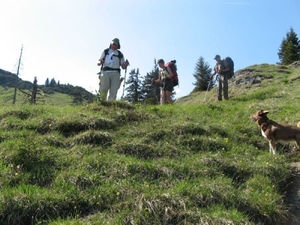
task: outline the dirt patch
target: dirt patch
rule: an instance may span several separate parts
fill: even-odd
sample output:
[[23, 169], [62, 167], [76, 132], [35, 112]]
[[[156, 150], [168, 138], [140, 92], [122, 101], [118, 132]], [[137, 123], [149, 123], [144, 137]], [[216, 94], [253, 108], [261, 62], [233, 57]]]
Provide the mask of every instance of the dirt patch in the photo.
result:
[[291, 225], [300, 225], [300, 162], [297, 162], [292, 164], [293, 168], [293, 179], [287, 192], [287, 197], [288, 203], [291, 207], [290, 208], [290, 212], [294, 217], [295, 218], [291, 218]]

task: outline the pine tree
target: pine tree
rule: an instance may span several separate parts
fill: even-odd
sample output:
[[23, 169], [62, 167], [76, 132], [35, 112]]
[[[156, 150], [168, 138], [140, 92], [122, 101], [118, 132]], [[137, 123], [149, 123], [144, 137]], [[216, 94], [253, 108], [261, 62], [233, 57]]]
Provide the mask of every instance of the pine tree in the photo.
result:
[[49, 85], [49, 78], [47, 78], [45, 82], [45, 86], [48, 87]]
[[50, 82], [49, 86], [52, 87], [56, 86], [56, 82], [54, 78], [52, 78]]
[[129, 74], [129, 76], [126, 82], [127, 86], [128, 85], [125, 90], [126, 90], [127, 95], [123, 98], [126, 100], [131, 103], [137, 103], [143, 101], [144, 97], [142, 92], [142, 88], [141, 83], [142, 83], [140, 79], [139, 69], [135, 70], [134, 68]]
[[280, 61], [281, 64], [287, 65], [299, 60], [300, 60], [300, 42], [295, 32], [292, 27], [289, 32], [286, 34], [286, 38], [284, 38], [280, 46], [280, 48], [278, 54]]
[[145, 77], [142, 84], [142, 90], [144, 97], [144, 102], [148, 104], [159, 104], [160, 92], [159, 84], [155, 83], [152, 81], [158, 79], [158, 69], [159, 71], [155, 58], [154, 60], [154, 66], [151, 72], [148, 72]]
[[212, 70], [207, 62], [205, 62], [203, 57], [200, 57], [197, 62], [195, 68], [195, 73], [193, 74], [194, 78], [195, 76], [196, 82], [192, 84], [195, 85], [193, 92], [204, 91], [205, 91], [213, 87], [214, 84], [213, 83], [210, 78], [210, 77]]

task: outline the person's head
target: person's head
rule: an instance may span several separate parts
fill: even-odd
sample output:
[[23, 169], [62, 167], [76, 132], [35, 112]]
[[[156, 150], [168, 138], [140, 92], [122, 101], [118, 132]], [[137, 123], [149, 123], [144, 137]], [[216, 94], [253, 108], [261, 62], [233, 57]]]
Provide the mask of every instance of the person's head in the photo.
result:
[[114, 50], [120, 49], [121, 47], [120, 42], [118, 38], [114, 38], [111, 42], [110, 44], [110, 48]]
[[218, 62], [222, 60], [221, 59], [220, 55], [216, 55], [214, 59]]
[[158, 61], [157, 62], [160, 68], [164, 68], [164, 65], [165, 63], [163, 59], [158, 59]]

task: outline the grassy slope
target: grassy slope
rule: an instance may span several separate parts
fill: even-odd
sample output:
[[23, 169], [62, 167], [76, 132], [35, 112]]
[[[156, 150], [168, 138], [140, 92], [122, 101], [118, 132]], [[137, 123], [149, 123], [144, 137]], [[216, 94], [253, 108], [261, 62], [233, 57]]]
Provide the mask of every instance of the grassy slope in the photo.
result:
[[261, 84], [237, 86], [230, 86], [230, 101], [216, 102], [215, 89], [207, 93], [196, 93], [181, 99], [174, 106], [130, 106], [121, 102], [68, 107], [42, 106], [2, 107], [0, 111], [0, 172], [0, 224], [73, 224], [275, 224], [284, 224], [287, 217], [287, 206], [284, 200], [284, 189], [291, 175], [290, 161], [300, 160], [298, 155], [288, 153], [294, 145], [278, 144], [279, 154], [275, 156], [268, 154], [268, 143], [261, 137], [259, 129], [248, 117], [258, 109], [268, 109], [270, 119], [295, 124], [300, 120], [299, 91], [300, 69], [270, 65], [259, 65], [245, 68], [251, 75], [259, 75], [266, 77]]
[[[45, 105], [50, 105], [61, 106], [70, 105], [74, 104], [74, 97], [68, 94], [61, 93], [57, 92], [52, 93], [54, 94], [37, 94], [37, 104], [40, 105], [44, 104]], [[0, 86], [0, 101], [2, 106], [11, 106], [13, 101], [14, 92], [14, 88], [9, 88]], [[17, 93], [15, 105], [20, 106], [26, 104], [28, 104], [30, 101], [26, 95], [17, 90]], [[84, 100], [83, 104], [88, 103], [86, 102], [88, 101]], [[31, 94], [28, 90], [26, 93], [30, 93]]]

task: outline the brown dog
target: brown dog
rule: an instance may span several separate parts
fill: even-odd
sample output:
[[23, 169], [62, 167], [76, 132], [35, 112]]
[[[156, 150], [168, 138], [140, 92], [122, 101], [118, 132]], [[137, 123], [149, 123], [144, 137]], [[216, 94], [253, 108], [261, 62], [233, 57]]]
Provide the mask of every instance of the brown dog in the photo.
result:
[[276, 152], [276, 142], [280, 141], [296, 141], [296, 142], [298, 146], [298, 150], [300, 150], [300, 122], [295, 126], [276, 123], [276, 122], [269, 119], [268, 120], [267, 114], [270, 112], [261, 110], [252, 115], [252, 117], [253, 121], [257, 122], [257, 123], [261, 130], [262, 136], [266, 138], [269, 142], [269, 150], [271, 154], [271, 151], [274, 155]]

